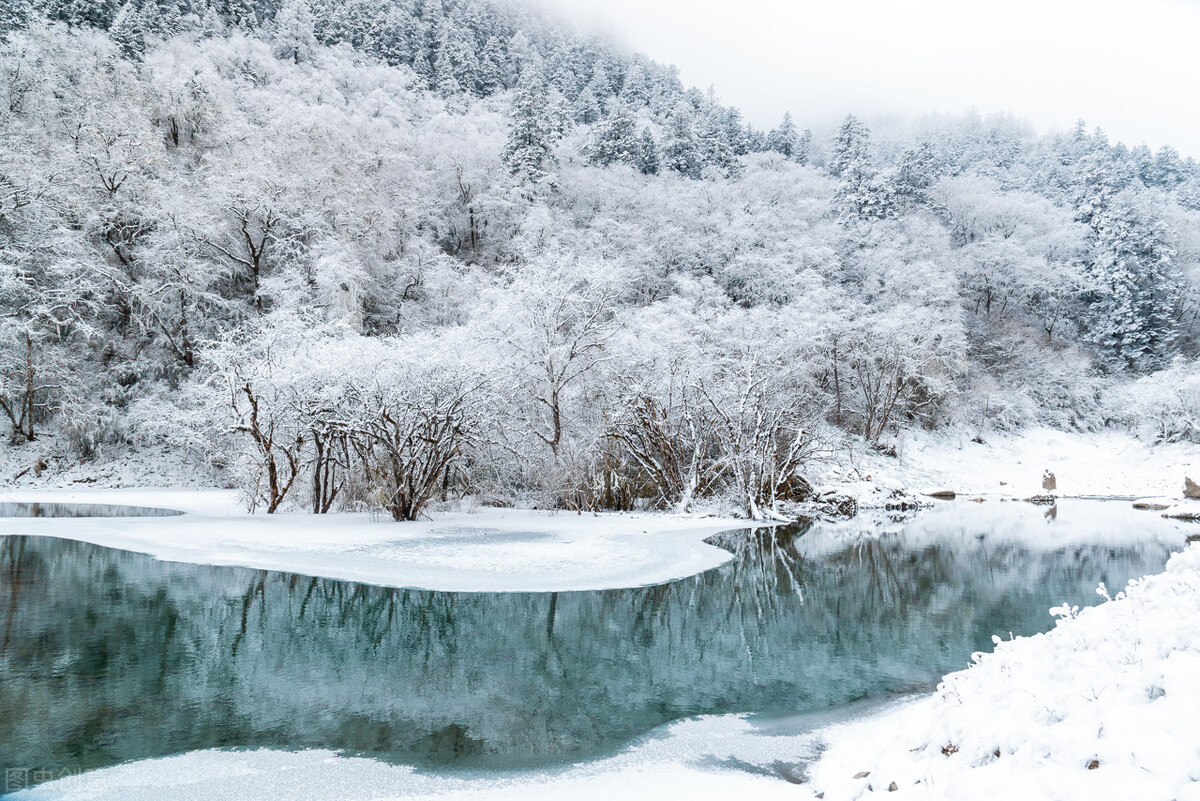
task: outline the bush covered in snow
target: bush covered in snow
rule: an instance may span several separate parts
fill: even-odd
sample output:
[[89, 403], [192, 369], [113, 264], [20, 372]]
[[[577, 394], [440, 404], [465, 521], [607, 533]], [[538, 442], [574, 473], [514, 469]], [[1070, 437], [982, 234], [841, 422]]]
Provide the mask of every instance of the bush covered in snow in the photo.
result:
[[1146, 439], [1156, 442], [1200, 442], [1200, 366], [1193, 360], [1178, 358], [1168, 368], [1140, 378], [1134, 382], [1117, 386], [1108, 394], [1107, 401], [1111, 414], [1135, 430]]

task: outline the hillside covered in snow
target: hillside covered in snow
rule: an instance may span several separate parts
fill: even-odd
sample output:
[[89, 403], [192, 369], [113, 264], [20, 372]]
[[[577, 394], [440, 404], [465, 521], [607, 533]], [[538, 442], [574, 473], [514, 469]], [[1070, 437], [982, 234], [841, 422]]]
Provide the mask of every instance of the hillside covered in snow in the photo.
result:
[[377, 509], [411, 520], [433, 500], [470, 495], [484, 502], [575, 509], [688, 509], [710, 504], [758, 518], [777, 505], [806, 499], [848, 439], [890, 453], [906, 430], [953, 428], [977, 440], [1035, 425], [1077, 431], [1124, 425], [1150, 443], [1199, 439], [1200, 165], [1169, 148], [1126, 147], [1087, 127], [1047, 136], [1010, 117], [931, 118], [873, 129], [851, 116], [835, 129], [803, 128], [803, 108], [768, 132], [756, 130], [713, 93], [683, 87], [674, 70], [512, 3], [479, 1], [227, 0], [18, 0], [0, 10], [0, 394], [10, 472], [43, 472], [48, 441], [96, 464], [148, 447], [179, 460], [171, 472], [242, 486], [257, 509]]

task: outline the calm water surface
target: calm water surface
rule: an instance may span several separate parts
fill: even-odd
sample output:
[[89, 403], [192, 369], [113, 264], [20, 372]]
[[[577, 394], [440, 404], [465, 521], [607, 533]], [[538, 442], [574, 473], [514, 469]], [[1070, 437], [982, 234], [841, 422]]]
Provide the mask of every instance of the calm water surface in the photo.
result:
[[[919, 517], [896, 536], [858, 537], [801, 528], [731, 532], [713, 540], [737, 555], [731, 563], [693, 578], [636, 590], [558, 593], [449, 593], [392, 589], [269, 571], [163, 563], [145, 556], [47, 537], [0, 537], [0, 765], [73, 771], [217, 746], [325, 747], [447, 768], [525, 767], [613, 752], [654, 727], [686, 716], [733, 712], [789, 713], [820, 709], [866, 696], [925, 688], [991, 645], [991, 635], [1030, 634], [1051, 627], [1050, 605], [1095, 603], [1097, 581], [1118, 589], [1131, 577], [1160, 571], [1176, 543], [1155, 517], [1079, 501], [1052, 519], [1010, 503]], [[1078, 527], [1146, 528], [1147, 534], [1080, 546], [1062, 535]], [[1028, 527], [1039, 544], [1032, 548], [1013, 535]]]
[[159, 508], [104, 504], [90, 504], [55, 502], [0, 502], [0, 518], [20, 517], [43, 518], [124, 517], [168, 517], [182, 515], [179, 511]]

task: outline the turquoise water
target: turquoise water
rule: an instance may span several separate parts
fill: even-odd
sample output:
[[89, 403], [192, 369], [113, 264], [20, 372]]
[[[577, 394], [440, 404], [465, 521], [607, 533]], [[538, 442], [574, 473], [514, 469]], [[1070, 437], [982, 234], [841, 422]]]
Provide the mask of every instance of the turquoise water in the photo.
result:
[[[696, 577], [643, 589], [563, 593], [447, 593], [385, 588], [277, 572], [166, 563], [148, 557], [55, 538], [0, 536], [0, 766], [59, 773], [219, 746], [325, 747], [448, 769], [527, 767], [612, 753], [658, 725], [689, 716], [734, 712], [791, 713], [819, 710], [864, 697], [929, 688], [942, 674], [965, 666], [974, 650], [991, 650], [991, 635], [1028, 634], [1050, 628], [1049, 606], [1094, 603], [1097, 581], [1119, 588], [1127, 579], [1161, 570], [1172, 547], [1160, 537], [1109, 544], [1024, 545], [1006, 534], [1015, 526], [1040, 526], [1037, 537], [1048, 537], [1065, 524], [995, 506], [958, 521], [910, 522], [900, 536], [850, 538], [802, 528], [730, 532], [712, 540], [735, 553], [734, 561]], [[1093, 516], [1099, 506], [1076, 502]]]

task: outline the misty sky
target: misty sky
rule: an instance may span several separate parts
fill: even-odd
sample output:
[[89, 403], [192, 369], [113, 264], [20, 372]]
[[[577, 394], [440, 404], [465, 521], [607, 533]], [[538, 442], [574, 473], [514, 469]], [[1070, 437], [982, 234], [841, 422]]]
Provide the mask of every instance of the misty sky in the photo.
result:
[[539, 0], [587, 28], [606, 32], [658, 61], [677, 64], [685, 85], [714, 86], [722, 99], [739, 107], [756, 127], [773, 128], [784, 110], [791, 110], [799, 125], [824, 126], [850, 112], [866, 117], [886, 115], [1010, 111], [1033, 122], [1040, 130], [1067, 129], [1079, 116], [1129, 144], [1173, 145], [1186, 155], [1200, 156], [1200, 114], [1196, 102], [1200, 72], [1200, 3], [1195, 0], [1090, 0], [1012, 0], [984, 2], [933, 0], [737, 0]]

